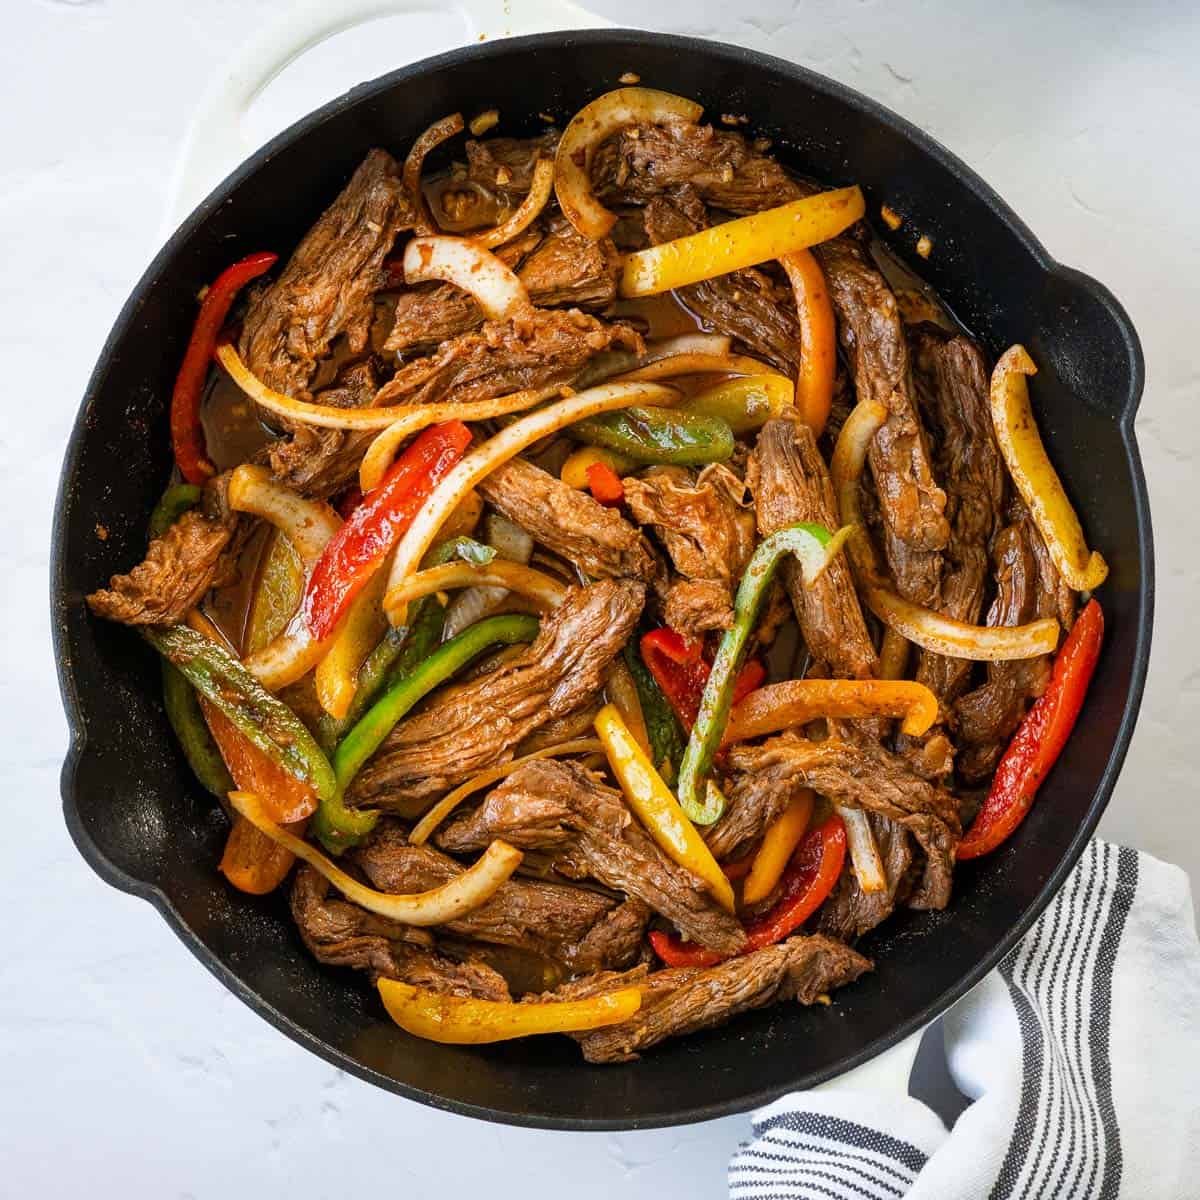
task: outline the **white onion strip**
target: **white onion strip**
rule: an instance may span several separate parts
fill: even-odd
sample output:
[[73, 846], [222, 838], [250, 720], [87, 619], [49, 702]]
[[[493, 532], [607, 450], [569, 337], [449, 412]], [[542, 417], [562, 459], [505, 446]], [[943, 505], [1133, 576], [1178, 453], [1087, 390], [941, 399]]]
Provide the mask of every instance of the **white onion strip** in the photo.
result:
[[501, 559], [496, 559], [487, 564], [452, 562], [425, 570], [409, 576], [387, 592], [382, 605], [396, 625], [404, 622], [403, 608], [415, 599], [456, 588], [477, 587], [496, 587], [527, 597], [545, 608], [552, 608], [561, 603], [568, 590], [565, 584], [534, 568]]
[[729, 355], [731, 347], [732, 339], [726, 335], [699, 333], [679, 335], [647, 342], [645, 354], [638, 361], [639, 367], [664, 359], [687, 353], [699, 353], [717, 355]]
[[595, 738], [573, 740], [547, 747], [483, 771], [474, 776], [439, 800], [421, 819], [408, 836], [411, 845], [423, 845], [438, 827], [463, 799], [474, 792], [505, 777], [528, 762], [556, 755], [603, 752], [602, 742]]
[[264, 834], [315, 869], [348, 900], [377, 915], [404, 924], [423, 927], [440, 925], [461, 918], [486, 903], [513, 873], [523, 858], [521, 851], [501, 840], [493, 841], [481, 857], [462, 874], [433, 889], [413, 894], [384, 893], [366, 886], [339, 868], [323, 853], [270, 820], [256, 795], [249, 792], [234, 791], [228, 795], [234, 809]]
[[766, 374], [787, 377], [774, 366], [745, 355], [699, 351], [688, 351], [653, 360], [614, 377], [614, 381], [648, 381], [674, 377], [687, 374], [712, 374], [719, 373], [746, 376]]
[[638, 87], [627, 87], [608, 92], [581, 108], [568, 124], [560, 140], [555, 161], [555, 192], [564, 215], [581, 234], [595, 240], [607, 234], [616, 222], [616, 215], [599, 203], [592, 192], [590, 169], [595, 150], [605, 140], [624, 126], [699, 120], [704, 108], [698, 103], [668, 92]]
[[838, 804], [836, 811], [843, 821], [847, 837], [847, 843], [853, 866], [862, 891], [869, 894], [886, 890], [887, 880], [867, 814], [861, 809]]
[[403, 261], [406, 282], [410, 284], [439, 280], [450, 282], [473, 296], [487, 319], [501, 321], [530, 306], [528, 293], [513, 271], [489, 250], [469, 239], [438, 235], [411, 239], [406, 246]]
[[464, 123], [461, 113], [454, 113], [433, 123], [417, 137], [407, 155], [402, 170], [403, 183], [417, 211], [416, 232], [420, 234], [433, 234], [437, 228], [430, 213], [421, 187], [420, 178], [425, 158], [436, 147], [464, 130]]
[[540, 214], [545, 207], [553, 190], [554, 174], [554, 163], [548, 159], [539, 159], [535, 164], [530, 188], [519, 208], [500, 224], [491, 229], [472, 235], [469, 240], [482, 247], [490, 249], [504, 245], [524, 231]]
[[674, 389], [651, 383], [608, 383], [576, 394], [522, 417], [468, 454], [443, 478], [398, 544], [389, 580], [389, 591], [414, 572], [448, 516], [470, 491], [485, 477], [535, 442], [575, 422], [603, 413], [636, 405], [663, 406], [677, 402], [680, 394]]
[[871, 441], [888, 416], [884, 404], [865, 399], [857, 404], [840, 432], [831, 463], [831, 472], [839, 503], [841, 520], [855, 527], [849, 542], [851, 560], [868, 607], [884, 625], [925, 649], [945, 656], [976, 661], [1001, 661], [1032, 658], [1055, 651], [1061, 629], [1054, 618], [1046, 618], [1023, 625], [986, 627], [968, 624], [906, 600], [884, 579], [878, 558], [862, 520], [857, 491]]
[[559, 393], [562, 389], [557, 386], [526, 390], [486, 400], [460, 403], [448, 402], [408, 408], [399, 407], [389, 411], [402, 415], [391, 417], [391, 423], [374, 438], [361, 461], [359, 471], [359, 488], [366, 495], [379, 484], [391, 465], [399, 448], [410, 436], [431, 425], [450, 420], [481, 421], [525, 411]]

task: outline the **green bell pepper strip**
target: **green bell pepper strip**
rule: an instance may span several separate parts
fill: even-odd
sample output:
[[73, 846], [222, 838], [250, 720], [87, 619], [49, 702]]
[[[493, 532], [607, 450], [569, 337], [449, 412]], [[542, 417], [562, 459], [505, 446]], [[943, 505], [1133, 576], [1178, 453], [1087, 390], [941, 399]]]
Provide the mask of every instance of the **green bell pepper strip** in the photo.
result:
[[730, 426], [718, 417], [676, 412], [669, 409], [635, 407], [576, 422], [566, 432], [577, 440], [616, 451], [642, 464], [701, 465], [728, 459], [734, 451], [734, 437]]
[[200, 486], [186, 483], [171, 486], [165, 491], [152, 512], [149, 522], [149, 533], [152, 539], [162, 536], [184, 512], [194, 507], [201, 500], [202, 490]]
[[[323, 750], [329, 755], [376, 698], [381, 688], [404, 677], [433, 651], [441, 640], [446, 610], [436, 597], [429, 596], [414, 602], [409, 611], [409, 624], [389, 630], [368, 656], [359, 671], [355, 695], [345, 716], [338, 719], [322, 712], [314, 734]], [[440, 544], [424, 560], [423, 567], [437, 566], [457, 558], [483, 566], [495, 558], [496, 550], [465, 536], [459, 536]]]
[[652, 759], [660, 774], [669, 782], [674, 778], [684, 747], [684, 732], [669, 703], [642, 659], [637, 647], [638, 638], [631, 638], [623, 647], [623, 656], [634, 680], [650, 742]]
[[734, 685], [749, 635], [754, 627], [780, 560], [789, 552], [797, 558], [804, 587], [811, 587], [838, 553], [853, 529], [845, 525], [832, 536], [824, 526], [799, 522], [770, 535], [758, 546], [743, 575], [735, 598], [733, 623], [721, 639], [700, 703], [700, 707], [679, 771], [678, 800], [692, 822], [708, 826], [719, 818], [725, 806], [723, 795], [707, 778], [724, 733], [732, 703]]
[[312, 787], [321, 802], [332, 796], [337, 788], [332, 767], [309, 731], [292, 710], [272, 695], [227, 651], [208, 638], [186, 626], [156, 627], [146, 626], [142, 633], [167, 661], [177, 668], [192, 686], [219, 709], [251, 743], [281, 767]]
[[194, 690], [182, 673], [164, 658], [162, 664], [163, 695], [165, 711], [187, 761], [200, 783], [224, 806], [229, 792], [234, 789], [234, 782], [206, 723]]
[[344, 804], [345, 789], [394, 728], [418, 702], [491, 646], [533, 641], [540, 627], [537, 618], [522, 613], [485, 618], [440, 646], [409, 672], [394, 682], [340, 742], [332, 758], [337, 785], [334, 795], [322, 798], [310, 829], [334, 855], [357, 843], [372, 830], [380, 814], [375, 810], [352, 810]]

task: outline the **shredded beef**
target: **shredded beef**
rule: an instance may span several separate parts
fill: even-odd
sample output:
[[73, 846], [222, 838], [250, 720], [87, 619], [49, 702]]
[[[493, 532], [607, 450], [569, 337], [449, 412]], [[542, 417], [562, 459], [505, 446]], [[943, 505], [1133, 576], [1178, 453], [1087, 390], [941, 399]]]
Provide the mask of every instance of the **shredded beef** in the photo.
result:
[[672, 582], [665, 604], [666, 623], [685, 636], [696, 636], [708, 630], [725, 630], [733, 623], [732, 594], [754, 549], [754, 515], [746, 508], [745, 485], [727, 466], [713, 463], [694, 477], [690, 471], [677, 467], [658, 467], [624, 480], [625, 500], [638, 524], [652, 524], [663, 542], [681, 579]]
[[435, 353], [406, 363], [376, 396], [376, 404], [428, 404], [441, 401], [477, 402], [524, 389], [570, 384], [594, 356], [608, 349], [625, 349], [640, 354], [644, 348], [641, 338], [631, 327], [618, 323], [609, 324], [576, 309], [560, 310], [531, 309], [506, 321], [486, 321], [478, 331], [462, 334], [441, 344]]
[[641, 901], [673, 923], [684, 934], [707, 947], [727, 954], [738, 951], [745, 939], [737, 920], [718, 906], [700, 880], [665, 856], [632, 816], [620, 793], [600, 782], [594, 774], [571, 762], [547, 759], [523, 765], [492, 791], [475, 811], [455, 818], [436, 835], [439, 846], [453, 854], [480, 850], [498, 837], [520, 848], [547, 852], [551, 868], [566, 879], [592, 879]]
[[347, 901], [329, 896], [330, 884], [306, 864], [297, 871], [291, 891], [291, 911], [306, 946], [318, 961], [328, 965], [350, 967], [365, 971], [372, 980], [391, 978], [444, 994], [492, 1000], [508, 1001], [510, 992], [502, 976], [484, 963], [470, 959], [459, 962], [435, 951], [432, 937], [425, 931], [377, 916]]
[[543, 307], [572, 305], [601, 308], [615, 301], [620, 267], [620, 257], [611, 239], [606, 237], [596, 241], [582, 235], [561, 215], [550, 219], [546, 236], [523, 263], [518, 273], [534, 304]]
[[478, 484], [479, 493], [509, 520], [525, 529], [537, 541], [565, 559], [590, 578], [636, 578], [650, 583], [661, 577], [661, 567], [645, 536], [615, 509], [604, 506], [579, 489], [573, 488], [519, 456], [506, 463]]
[[568, 983], [551, 993], [527, 1001], [583, 999], [635, 985], [642, 990], [642, 1006], [627, 1022], [573, 1035], [587, 1061], [595, 1063], [626, 1062], [669, 1037], [682, 1036], [722, 1024], [735, 1015], [781, 1001], [793, 1000], [806, 1005], [815, 1003], [835, 989], [854, 981], [873, 967], [870, 961], [845, 945], [822, 935], [797, 936], [707, 968], [670, 968], [650, 973], [644, 966], [622, 973], [605, 973]]
[[537, 137], [523, 139], [503, 137], [495, 137], [484, 140], [468, 140], [466, 144], [467, 178], [473, 183], [480, 185], [513, 201], [519, 202], [530, 189], [535, 165], [539, 158], [554, 158], [559, 138], [558, 131], [548, 130]]
[[239, 350], [248, 368], [268, 386], [300, 400], [311, 400], [309, 387], [320, 361], [328, 354], [334, 338], [344, 335], [354, 355], [366, 351], [373, 317], [373, 298], [382, 281], [381, 267], [399, 232], [413, 227], [414, 214], [395, 160], [385, 150], [372, 149], [337, 199], [303, 238], [278, 280], [258, 292], [246, 313]]
[[471, 682], [439, 692], [416, 714], [400, 721], [351, 786], [350, 802], [384, 809], [401, 801], [440, 794], [480, 770], [511, 758], [514, 747], [544, 723], [578, 709], [601, 689], [605, 670], [635, 627], [644, 599], [644, 585], [633, 581], [604, 580], [587, 587], [573, 589], [561, 605], [543, 618], [540, 634], [524, 654]]

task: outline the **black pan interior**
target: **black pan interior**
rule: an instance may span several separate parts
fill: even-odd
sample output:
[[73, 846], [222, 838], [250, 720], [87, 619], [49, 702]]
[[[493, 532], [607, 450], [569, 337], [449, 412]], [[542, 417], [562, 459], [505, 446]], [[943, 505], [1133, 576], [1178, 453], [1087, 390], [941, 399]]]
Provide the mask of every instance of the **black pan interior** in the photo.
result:
[[[62, 774], [65, 816], [83, 856], [108, 882], [151, 899], [202, 962], [259, 1012], [307, 1047], [367, 1080], [439, 1107], [518, 1124], [591, 1129], [644, 1127], [698, 1120], [740, 1110], [847, 1070], [938, 1014], [990, 968], [1040, 911], [1079, 854], [1106, 803], [1133, 728], [1148, 657], [1152, 599], [1152, 557], [1147, 499], [1131, 428], [1143, 380], [1138, 339], [1120, 306], [1100, 284], [1053, 262], [1002, 201], [953, 157], [904, 121], [854, 93], [791, 64], [720, 44], [623, 30], [521, 38], [442, 55], [357, 89], [282, 134], [216, 190], [156, 258], [123, 310], [91, 380], [65, 462], [55, 529], [52, 594], [61, 685], [75, 740]], [[279, 897], [260, 902], [230, 891], [214, 872], [226, 826], [175, 750], [162, 710], [155, 657], [134, 635], [86, 615], [81, 596], [140, 557], [148, 514], [170, 471], [165, 403], [194, 315], [196, 290], [229, 262], [256, 249], [290, 250], [372, 145], [401, 154], [424, 125], [448, 112], [500, 107], [503, 133], [534, 132], [544, 111], [561, 121], [630, 70], [652, 85], [700, 99], [710, 114], [744, 114], [790, 167], [833, 184], [859, 182], [874, 215], [884, 201], [909, 219], [887, 242], [934, 285], [991, 354], [1020, 339], [1042, 368], [1032, 388], [1042, 430], [1094, 543], [1113, 567], [1103, 591], [1108, 640], [1076, 734], [1019, 834], [996, 855], [959, 868], [953, 905], [944, 914], [898, 914], [865, 943], [878, 969], [823, 1008], [778, 1007], [663, 1047], [632, 1066], [589, 1068], [565, 1038], [478, 1049], [445, 1048], [412, 1039], [390, 1025], [374, 995], [353, 975], [319, 967], [304, 951]], [[918, 231], [934, 241], [928, 262], [913, 253]]]

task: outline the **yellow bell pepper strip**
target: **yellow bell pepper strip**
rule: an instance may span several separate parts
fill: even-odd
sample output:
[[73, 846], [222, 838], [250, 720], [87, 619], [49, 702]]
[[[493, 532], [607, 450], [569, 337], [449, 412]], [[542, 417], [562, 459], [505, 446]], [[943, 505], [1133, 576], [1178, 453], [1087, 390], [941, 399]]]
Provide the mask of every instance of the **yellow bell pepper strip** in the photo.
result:
[[1024, 346], [1018, 344], [1009, 348], [999, 359], [991, 377], [990, 401], [993, 424], [1003, 458], [1060, 574], [1076, 591], [1089, 592], [1100, 586], [1109, 571], [1104, 559], [1097, 551], [1089, 551], [1081, 524], [1045, 451], [1031, 407], [1026, 377], [1036, 374], [1037, 368]]
[[305, 726], [288, 707], [274, 697], [224, 648], [186, 625], [165, 628], [146, 627], [143, 634], [160, 653], [179, 669], [198, 692], [226, 716], [242, 736], [278, 766], [312, 788], [322, 801], [332, 797], [337, 787], [332, 767]]
[[461, 918], [487, 902], [516, 869], [523, 857], [522, 852], [502, 840], [496, 839], [470, 868], [437, 887], [420, 893], [396, 894], [377, 891], [351, 877], [317, 849], [270, 819], [257, 795], [249, 792], [233, 791], [229, 798], [235, 809], [262, 833], [316, 870], [350, 901], [375, 914], [400, 923], [423, 927], [439, 925]]
[[658, 294], [776, 259], [827, 240], [839, 234], [863, 216], [866, 207], [860, 188], [855, 186], [822, 192], [725, 223], [627, 255], [619, 284], [619, 294], [625, 298]]
[[480, 621], [437, 648], [406, 675], [395, 680], [338, 745], [332, 761], [336, 782], [333, 793], [322, 799], [314, 819], [313, 832], [332, 854], [359, 843], [374, 827], [379, 817], [378, 811], [349, 809], [344, 802], [345, 789], [403, 716], [434, 689], [491, 646], [533, 641], [540, 626], [536, 618], [522, 614], [497, 616]]
[[716, 821], [724, 808], [719, 792], [706, 786], [715, 755], [721, 743], [733, 701], [735, 683], [749, 636], [756, 623], [780, 560], [788, 553], [795, 555], [804, 586], [811, 587], [842, 548], [851, 531], [845, 526], [833, 534], [818, 524], [797, 523], [772, 534], [759, 545], [744, 572], [735, 598], [733, 624], [723, 635], [701, 698], [699, 710], [680, 769], [678, 796], [684, 812], [696, 823], [708, 825]]
[[821, 267], [810, 251], [800, 250], [783, 256], [780, 260], [793, 287], [799, 323], [801, 359], [796, 381], [795, 403], [803, 421], [810, 426], [818, 438], [824, 430], [831, 409], [836, 369], [836, 331], [833, 307]]
[[583, 491], [589, 487], [588, 469], [593, 465], [598, 463], [606, 466], [619, 476], [630, 473], [637, 465], [634, 460], [627, 456], [602, 447], [586, 446], [575, 451], [565, 460], [560, 472], [560, 479], [569, 486]]
[[851, 719], [876, 716], [903, 718], [902, 732], [915, 737], [926, 733], [938, 716], [937, 698], [925, 685], [911, 681], [802, 679], [786, 681], [760, 687], [733, 705], [722, 742], [723, 746], [780, 731], [820, 718], [830, 717]]
[[623, 721], [614, 705], [608, 704], [595, 716], [594, 725], [611, 767], [631, 807], [661, 849], [674, 861], [701, 879], [718, 902], [732, 914], [735, 906], [732, 888], [706, 845]]
[[383, 977], [376, 982], [382, 1002], [392, 1020], [409, 1034], [434, 1042], [463, 1045], [482, 1044], [541, 1034], [579, 1032], [629, 1020], [641, 1006], [641, 990], [635, 986], [576, 1001], [518, 1003], [482, 1000], [439, 993]]
[[683, 414], [716, 418], [725, 422], [737, 436], [756, 431], [768, 420], [782, 415], [793, 403], [795, 390], [791, 381], [782, 375], [762, 374], [729, 379], [691, 397], [680, 404], [675, 411]]
[[759, 848], [755, 854], [743, 887], [742, 899], [745, 905], [757, 904], [767, 898], [778, 883], [797, 846], [807, 831], [813, 810], [814, 794], [810, 788], [801, 788], [789, 801], [784, 811], [768, 826]]

